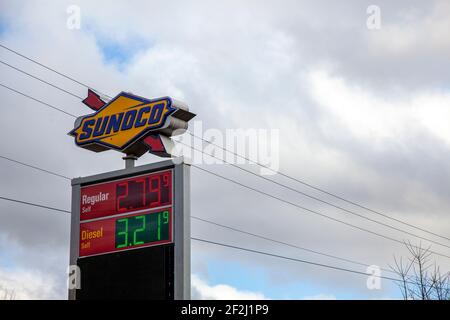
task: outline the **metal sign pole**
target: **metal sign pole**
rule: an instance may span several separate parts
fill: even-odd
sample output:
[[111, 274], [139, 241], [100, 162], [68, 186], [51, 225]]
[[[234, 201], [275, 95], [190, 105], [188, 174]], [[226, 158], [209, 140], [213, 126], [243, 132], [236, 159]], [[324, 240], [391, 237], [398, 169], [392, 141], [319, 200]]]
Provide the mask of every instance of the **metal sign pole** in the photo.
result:
[[190, 277], [191, 273], [190, 266], [190, 251], [191, 247], [190, 238], [190, 225], [191, 221], [190, 216], [190, 166], [183, 163], [174, 167], [176, 180], [175, 181], [175, 201], [174, 205], [175, 217], [175, 249], [174, 283], [175, 281], [174, 296], [175, 300], [190, 300], [191, 290]]
[[138, 157], [132, 154], [129, 154], [122, 158], [124, 161], [125, 159], [125, 167], [126, 169], [135, 167], [135, 162], [138, 158]]

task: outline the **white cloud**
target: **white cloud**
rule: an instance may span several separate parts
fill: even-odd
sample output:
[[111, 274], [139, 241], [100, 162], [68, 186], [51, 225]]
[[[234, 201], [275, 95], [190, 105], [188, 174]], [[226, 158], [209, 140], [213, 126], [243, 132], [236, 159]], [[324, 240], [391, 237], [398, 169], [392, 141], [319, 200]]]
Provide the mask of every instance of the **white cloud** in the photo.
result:
[[5, 292], [10, 297], [19, 300], [40, 299], [38, 300], [57, 299], [62, 299], [61, 294], [57, 289], [57, 283], [52, 276], [43, 274], [42, 272], [36, 270], [24, 269], [19, 268], [19, 269], [8, 270], [0, 268], [0, 299], [4, 298]]
[[[193, 274], [191, 279], [192, 285], [192, 299], [205, 300], [261, 300], [270, 299], [263, 294], [263, 293], [246, 290], [242, 290], [226, 284], [210, 285], [203, 279], [199, 275]], [[336, 300], [336, 296], [332, 294], [315, 294], [317, 295], [306, 296], [301, 299], [305, 300]]]
[[437, 51], [443, 53], [450, 52], [450, 39], [448, 36], [448, 30], [450, 30], [450, 2], [445, 1], [437, 1], [434, 6], [430, 6], [430, 14], [423, 16], [424, 10], [414, 10], [406, 11], [406, 8], [403, 9], [399, 19], [394, 22], [383, 24], [380, 32], [371, 33], [369, 38], [370, 50], [377, 54], [400, 57], [408, 56], [413, 52], [420, 55]]
[[192, 298], [202, 300], [259, 300], [268, 299], [261, 293], [243, 290], [240, 290], [226, 284], [210, 285], [206, 282], [196, 275], [192, 275]]
[[434, 135], [445, 143], [450, 147], [450, 127], [449, 123], [450, 115], [450, 93], [425, 93], [418, 94], [412, 102], [412, 112], [415, 116], [417, 122], [424, 126]]
[[323, 70], [317, 70], [310, 73], [309, 79], [312, 97], [318, 104], [324, 113], [322, 128], [328, 135], [333, 136], [337, 132], [341, 133], [349, 130], [355, 138], [380, 147], [389, 139], [393, 141], [401, 141], [407, 139], [414, 131], [427, 130], [437, 138], [442, 140], [450, 146], [450, 130], [447, 122], [450, 116], [450, 94], [439, 90], [431, 91], [427, 89], [422, 91], [412, 93], [406, 92], [397, 92], [396, 98], [380, 96], [364, 86], [352, 84], [343, 77], [333, 76]]
[[[450, 147], [450, 130], [447, 122], [450, 117], [450, 94], [440, 89], [431, 90], [427, 88], [413, 92], [399, 90], [393, 95], [381, 95], [370, 87], [354, 83], [346, 77], [335, 75], [323, 70], [314, 70], [309, 75], [310, 94], [322, 114], [317, 121], [320, 131], [327, 140], [327, 144], [313, 143], [315, 147], [320, 146], [328, 151], [316, 154], [319, 161], [330, 162], [329, 167], [336, 166], [343, 175], [349, 177], [348, 182], [353, 181], [364, 185], [365, 190], [370, 190], [375, 198], [388, 200], [390, 193], [397, 196], [395, 191], [401, 189], [400, 205], [402, 211], [423, 210], [449, 205], [447, 201], [436, 194], [437, 189], [433, 179], [435, 163], [433, 159], [434, 155], [441, 152], [446, 153]], [[421, 225], [429, 214], [423, 212], [416, 224]], [[440, 226], [436, 220], [431, 229], [439, 230]], [[401, 163], [407, 167], [401, 169], [395, 162]]]

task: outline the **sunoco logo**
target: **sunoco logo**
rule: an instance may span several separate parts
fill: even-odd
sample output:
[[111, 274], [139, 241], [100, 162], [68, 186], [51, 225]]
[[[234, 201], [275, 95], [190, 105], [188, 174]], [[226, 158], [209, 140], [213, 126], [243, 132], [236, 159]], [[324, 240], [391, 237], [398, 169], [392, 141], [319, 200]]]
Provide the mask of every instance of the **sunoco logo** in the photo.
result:
[[99, 108], [94, 114], [85, 116], [77, 120], [75, 127], [69, 134], [75, 137], [75, 143], [79, 146], [85, 147], [92, 144], [99, 145], [118, 150], [123, 150], [140, 138], [152, 131], [162, 128], [165, 124], [168, 117], [178, 109], [172, 105], [172, 100], [168, 97], [151, 100], [123, 92], [122, 92], [108, 103]]

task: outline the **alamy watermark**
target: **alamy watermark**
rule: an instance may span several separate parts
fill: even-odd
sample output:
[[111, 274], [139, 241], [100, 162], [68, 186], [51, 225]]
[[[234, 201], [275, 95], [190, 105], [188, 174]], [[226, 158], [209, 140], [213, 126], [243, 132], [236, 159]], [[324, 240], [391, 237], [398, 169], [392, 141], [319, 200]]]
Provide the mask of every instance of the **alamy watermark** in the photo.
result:
[[77, 5], [71, 5], [67, 7], [66, 12], [68, 16], [66, 21], [66, 25], [69, 30], [79, 30], [81, 27], [81, 8]]
[[366, 25], [369, 30], [377, 30], [381, 29], [381, 10], [379, 6], [375, 5], [370, 5], [369, 7], [368, 5], [366, 12], [368, 16], [366, 21]]
[[176, 157], [174, 161], [182, 158], [193, 164], [232, 164], [241, 165], [258, 163], [260, 165], [259, 172], [262, 175], [275, 175], [279, 169], [280, 149], [279, 129], [257, 129], [253, 128], [241, 129], [226, 129], [223, 131], [213, 128], [203, 130], [203, 126], [201, 121], [193, 121], [190, 132], [177, 136], [172, 137], [176, 143], [172, 153]]
[[68, 268], [68, 280], [67, 285], [69, 290], [77, 289], [81, 289], [81, 271], [78, 265], [70, 265]]
[[369, 290], [380, 290], [381, 288], [381, 269], [379, 266], [375, 265], [371, 265], [367, 267], [366, 272], [369, 275], [366, 282], [366, 285]]

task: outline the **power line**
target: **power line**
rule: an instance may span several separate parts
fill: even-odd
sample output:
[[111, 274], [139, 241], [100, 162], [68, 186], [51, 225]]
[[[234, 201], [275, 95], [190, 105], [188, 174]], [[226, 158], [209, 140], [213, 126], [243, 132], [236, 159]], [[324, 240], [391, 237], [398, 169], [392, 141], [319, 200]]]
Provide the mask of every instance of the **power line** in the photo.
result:
[[61, 112], [74, 118], [77, 118], [77, 116], [52, 105], [35, 98], [22, 92], [7, 86], [1, 83], [0, 82], [0, 86], [25, 97], [34, 101], [42, 104], [57, 111]]
[[[191, 237], [191, 239], [197, 241], [215, 245], [234, 249], [247, 252], [273, 257], [286, 260], [317, 266], [330, 269], [352, 273], [361, 275], [368, 276], [368, 274], [364, 272], [359, 271], [341, 267], [320, 263], [315, 262], [307, 260], [299, 259], [262, 251], [256, 250], [228, 244], [213, 241], [199, 238], [195, 237]], [[384, 279], [398, 282], [402, 282], [402, 280], [384, 276], [377, 276]]]
[[297, 182], [310, 188], [345, 202], [386, 218], [408, 226], [444, 239], [450, 240], [450, 238], [417, 226], [399, 219], [393, 217], [379, 211], [375, 210], [363, 205], [347, 199], [318, 187], [280, 171], [277, 171], [267, 166], [256, 161], [250, 159], [215, 143], [211, 141], [198, 136], [187, 130], [186, 132], [195, 138], [199, 139], [207, 143], [215, 146], [221, 149], [226, 152], [230, 153], [243, 159], [249, 162], [269, 170], [274, 173], [278, 174], [291, 180]]
[[[323, 256], [350, 263], [366, 267], [370, 264], [360, 262], [353, 260], [336, 256], [318, 251], [295, 245], [282, 241], [277, 240], [267, 237], [253, 233], [240, 229], [215, 222], [202, 218], [195, 216], [191, 216], [191, 218], [200, 221], [226, 229], [230, 230], [264, 240], [278, 244], [279, 244], [293, 248]], [[386, 272], [396, 273], [394, 271], [384, 268], [379, 268]]]
[[66, 176], [44, 169], [43, 169], [39, 167], [24, 163], [13, 159], [2, 155], [0, 155], [0, 159], [1, 158], [5, 160], [28, 167], [46, 173], [59, 177], [69, 180], [70, 180], [70, 178]]
[[343, 211], [350, 214], [383, 226], [418, 238], [445, 247], [450, 248], [450, 246], [421, 236], [405, 230], [396, 227], [380, 221], [365, 216], [358, 213], [339, 206], [319, 198], [313, 196], [281, 183], [263, 176], [241, 167], [233, 163], [220, 158], [214, 155], [205, 152], [182, 142], [178, 142], [192, 149], [202, 153], [216, 159], [224, 162], [240, 170], [253, 175], [259, 178], [270, 182], [302, 195], [314, 200], [328, 205]]
[[[337, 208], [344, 211], [360, 217], [393, 229], [422, 239], [436, 244], [450, 248], [450, 246], [442, 244], [438, 242], [425, 238], [392, 226], [359, 214], [344, 208], [340, 207], [328, 202], [318, 198], [312, 196], [302, 192], [298, 190], [277, 182], [273, 180], [261, 176], [249, 170], [242, 168], [217, 157], [207, 154], [208, 155], [215, 158], [228, 163], [237, 168], [244, 171], [276, 184], [282, 186], [298, 193], [316, 200]], [[18, 93], [49, 106], [56, 110], [66, 113], [60, 109], [53, 106], [49, 105], [15, 90], [8, 87], [1, 85], [4, 87]], [[195, 148], [190, 147], [205, 154], [204, 152]], [[38, 78], [36, 79], [43, 80]], [[185, 145], [187, 144], [181, 143]]]
[[94, 89], [90, 86], [71, 77], [63, 73], [58, 71], [55, 69], [41, 63], [10, 48], [0, 43], [0, 47], [1, 47], [21, 57], [38, 65], [61, 76], [78, 84], [94, 91], [102, 95], [111, 99], [111, 97], [99, 91]]
[[[195, 237], [191, 237], [192, 240], [205, 243], [214, 245], [233, 249], [257, 254], [291, 261], [325, 268], [340, 271], [362, 275], [366, 276], [371, 276], [370, 274], [363, 272], [359, 271], [327, 264], [320, 263], [307, 260], [294, 258], [282, 255], [256, 250], [228, 244], [218, 242], [199, 238]], [[375, 278], [378, 278], [407, 284], [418, 285], [423, 285], [424, 287], [442, 289], [442, 287], [437, 285], [422, 284], [416, 281], [406, 280], [389, 277], [380, 275], [379, 276], [371, 275]]]
[[[256, 234], [245, 231], [234, 227], [228, 226], [195, 216], [191, 216], [191, 218], [197, 220], [213, 225], [228, 229], [233, 231], [252, 236], [253, 237], [262, 239], [294, 248], [339, 260], [363, 266], [367, 267], [369, 265], [367, 264], [348, 259], [324, 253], [319, 251], [313, 250], [295, 245], [280, 241]], [[35, 166], [22, 162], [0, 155], [0, 158], [31, 168], [66, 179], [70, 180], [70, 178], [66, 176]], [[31, 203], [7, 198], [1, 197], [3, 200], [7, 200], [30, 205], [35, 205]], [[63, 212], [68, 212], [70, 211], [59, 209], [53, 208], [51, 209]], [[391, 270], [382, 268], [381, 269], [387, 272], [392, 272]], [[50, 208], [46, 206], [36, 205], [40, 207]]]
[[[447, 240], [450, 240], [450, 238], [446, 237], [425, 229], [395, 218], [352, 201], [339, 196], [323, 189], [314, 186], [300, 179], [291, 176], [282, 172], [278, 172], [267, 166], [252, 160], [244, 156], [238, 154], [201, 137], [195, 135], [189, 131], [187, 131], [191, 136], [216, 146], [227, 152], [231, 153], [241, 158], [265, 168], [273, 172], [297, 182], [315, 190], [323, 193], [363, 209], [405, 225]], [[0, 47], [1, 47], [9, 51], [43, 67], [64, 77], [96, 92], [111, 99], [111, 97], [79, 81], [43, 64], [12, 49], [0, 43]], [[4, 62], [0, 61], [2, 63], [6, 65], [30, 76], [80, 99], [84, 99], [76, 95], [61, 88], [55, 86], [39, 78], [25, 72]], [[397, 230], [420, 238], [427, 241], [444, 246], [450, 247], [434, 241], [394, 227], [389, 225], [383, 224], [384, 225]], [[350, 213], [350, 210], [345, 209], [318, 198], [309, 195], [296, 190], [305, 196], [309, 197]], [[357, 215], [376, 223], [383, 223], [358, 214]], [[265, 179], [271, 181], [275, 183], [276, 182], [270, 179]], [[245, 170], [251, 173], [257, 175], [251, 171]], [[352, 214], [356, 214], [353, 211]], [[237, 166], [236, 167], [243, 169]]]
[[[301, 209], [349, 226], [384, 238], [401, 244], [405, 244], [403, 242], [397, 239], [377, 233], [367, 229], [359, 227], [349, 223], [330, 217], [326, 215], [285, 200], [269, 194], [236, 181], [222, 176], [211, 171], [192, 165], [194, 167], [205, 172], [229, 181], [256, 192], [286, 203]], [[290, 244], [259, 235], [253, 234], [233, 227], [227, 226], [201, 218], [194, 216], [191, 218], [199, 220], [218, 226], [257, 237], [263, 239], [275, 242], [311, 252], [345, 261], [367, 266], [365, 264], [338, 257]], [[70, 178], [54, 172], [21, 162], [4, 156], [0, 155], [1, 158], [14, 162], [18, 164], [51, 174], [66, 179], [70, 179]], [[4, 200], [8, 200], [31, 205], [33, 204], [22, 201], [14, 200], [1, 197]], [[449, 256], [436, 252], [430, 250], [431, 253], [444, 257], [450, 258]], [[52, 208], [58, 211], [66, 212], [70, 213], [70, 211]]]
[[[362, 263], [356, 262], [352, 260], [346, 259], [331, 255], [326, 254], [316, 251], [301, 247], [293, 245], [265, 237], [241, 230], [228, 226], [213, 222], [212, 221], [193, 216], [190, 218], [194, 219], [225, 228], [241, 233], [247, 234], [252, 236], [258, 238], [264, 239], [269, 241], [307, 251], [321, 255], [340, 260], [356, 264], [367, 267], [369, 265]], [[25, 201], [4, 197], [0, 196], [0, 199], [27, 205], [42, 208], [60, 212], [67, 213], [71, 213], [70, 211], [53, 207], [47, 206]], [[393, 271], [386, 269], [382, 270], [389, 272], [393, 272]]]
[[[197, 241], [215, 245], [234, 249], [249, 252], [282, 259], [312, 265], [330, 269], [368, 276], [368, 274], [363, 272], [346, 268], [311, 261], [289, 257], [257, 250], [245, 248], [204, 239], [193, 237], [190, 239]], [[36, 207], [42, 208], [64, 213], [71, 213], [70, 211], [53, 207], [47, 206], [25, 201], [0, 196], [0, 199], [5, 200]], [[403, 282], [403, 280], [390, 277], [382, 276], [381, 275], [376, 277], [388, 280], [399, 282]], [[406, 280], [405, 283], [417, 284], [419, 283]]]
[[27, 205], [37, 207], [51, 210], [66, 213], [71, 213], [70, 211], [57, 208], [44, 205], [42, 205], [25, 201], [14, 199], [6, 197], [0, 196], [0, 199], [13, 202]]
[[[332, 217], [317, 211], [304, 207], [292, 202], [273, 195], [263, 191], [257, 189], [221, 175], [200, 167], [193, 164], [190, 165], [197, 169], [220, 178], [228, 181], [253, 191], [285, 203], [300, 209], [322, 217], [357, 229], [383, 238], [392, 241], [405, 245], [403, 241], [390, 237], [355, 225]], [[438, 255], [443, 257], [450, 258], [450, 256], [430, 250], [431, 253]]]
[[[358, 271], [344, 268], [330, 265], [313, 262], [305, 260], [297, 259], [279, 255], [264, 252], [245, 248], [230, 245], [216, 242], [199, 238], [191, 237], [192, 240], [208, 243], [212, 244], [241, 250], [249, 252], [261, 254], [270, 256], [289, 260], [323, 267], [336, 270], [351, 272], [367, 276], [367, 274], [363, 272]], [[48, 206], [38, 204], [30, 202], [0, 196], [0, 199], [5, 200], [36, 207], [42, 208], [64, 213], [71, 213], [70, 211]], [[380, 276], [380, 278], [390, 279], [395, 281], [395, 279], [387, 277]]]
[[[259, 193], [289, 204], [301, 209], [318, 215], [323, 217], [346, 225], [384, 238], [399, 243], [403, 244], [403, 242], [399, 240], [376, 232], [348, 223], [313, 210], [303, 207], [291, 202], [256, 189], [220, 175], [194, 165], [191, 165], [198, 169], [211, 174], [239, 185], [243, 187], [247, 188]], [[0, 156], [1, 158], [12, 161], [19, 164], [38, 170], [56, 175], [66, 179], [70, 179], [70, 178], [47, 170], [30, 165], [24, 163], [13, 159], [8, 158], [4, 156]], [[445, 257], [450, 258], [450, 256], [436, 252], [433, 252], [434, 254]]]
[[[289, 204], [301, 209], [321, 216], [326, 218], [352, 227], [378, 236], [399, 243], [403, 244], [403, 242], [397, 239], [386, 236], [372, 231], [364, 228], [359, 227], [349, 223], [339, 220], [318, 212], [309, 209], [298, 205], [280, 198], [240, 183], [231, 179], [222, 176], [205, 169], [199, 167], [194, 165], [191, 165], [198, 169], [237, 184], [241, 186], [252, 190], [259, 193]], [[56, 110], [66, 114], [73, 117], [77, 117], [62, 110], [30, 96], [24, 94], [18, 91], [0, 84], [2, 86], [15, 92], [25, 96], [35, 101], [50, 107]], [[437, 255], [445, 257], [450, 258], [450, 256], [436, 252], [431, 252]], [[30, 165], [29, 167], [34, 167]]]
[[[370, 265], [339, 257], [327, 254], [317, 251], [313, 250], [290, 244], [285, 242], [279, 241], [266, 237], [255, 234], [242, 230], [237, 229], [232, 227], [221, 224], [205, 219], [194, 216], [191, 216], [191, 218], [210, 224], [214, 225], [241, 233], [249, 235], [253, 237], [262, 239], [287, 246], [306, 251], [331, 258], [367, 267]], [[13, 202], [41, 208], [47, 209], [64, 213], [72, 213], [68, 210], [66, 210], [48, 206], [20, 200], [0, 196], [0, 199]], [[387, 269], [379, 268], [384, 271], [396, 273]]]
[[[260, 175], [219, 158], [208, 154], [210, 156], [225, 162], [241, 170], [254, 175], [260, 178], [271, 182], [307, 197], [331, 206], [348, 213], [384, 226], [430, 242], [439, 245], [450, 248], [450, 246], [441, 243], [393, 226], [370, 218], [332, 203], [308, 194], [268, 178]], [[28, 75], [34, 78], [73, 96], [81, 99], [83, 98], [74, 94], [45, 81], [11, 65], [1, 61], [0, 62], [18, 71]], [[246, 160], [276, 172], [276, 171], [267, 166], [260, 164], [245, 157], [237, 154], [212, 142], [197, 136], [188, 131], [190, 135], [201, 140], [219, 147], [226, 151], [234, 154]], [[418, 229], [422, 231], [430, 233], [445, 239], [450, 240], [450, 238], [444, 237], [407, 223], [384, 214], [373, 211], [376, 213], [382, 215], [382, 216]], [[300, 180], [292, 177], [285, 174], [279, 173], [280, 174], [310, 187], [314, 186], [307, 184]], [[350, 203], [349, 201], [334, 195], [321, 189], [314, 187], [317, 190], [333, 196]], [[192, 147], [192, 148], [205, 154], [207, 154], [202, 151]], [[351, 202], [353, 205], [357, 205], [355, 203]], [[369, 208], [361, 207], [367, 209]], [[5, 47], [1, 45], [0, 46]]]
[[[196, 168], [230, 181], [238, 184], [242, 186], [268, 196], [297, 207], [304, 210], [314, 213], [326, 218], [358, 229], [396, 242], [403, 244], [403, 242], [397, 239], [383, 235], [373, 231], [363, 228], [354, 225], [331, 217], [326, 215], [309, 209], [277, 197], [245, 185], [228, 178], [223, 177], [208, 170], [200, 168], [200, 167], [193, 165]], [[1, 84], [0, 85], [15, 92], [23, 95], [33, 100], [43, 104], [47, 106], [52, 107], [51, 108], [69, 115], [73, 117], [77, 117], [62, 110], [30, 96], [24, 94], [18, 91], [5, 86]], [[450, 256], [441, 253], [433, 252], [434, 254], [445, 257], [450, 258]]]
[[[213, 225], [228, 229], [237, 232], [276, 243], [280, 244], [301, 250], [332, 258], [351, 263], [356, 264], [367, 267], [369, 265], [367, 264], [348, 259], [342, 258], [332, 255], [328, 254], [291, 244], [273, 239], [246, 231], [229, 226], [228, 226], [199, 217], [191, 216], [191, 218], [197, 220]], [[70, 180], [70, 178], [66, 176], [35, 166], [22, 162], [0, 155], [0, 158], [31, 168], [37, 170], [60, 177], [65, 179]], [[392, 272], [391, 270], [385, 269], [381, 269], [387, 272]], [[24, 203], [23, 201], [19, 203]], [[62, 211], [69, 212], [64, 210]], [[32, 203], [26, 203], [31, 204]]]
[[[279, 255], [269, 253], [250, 249], [239, 247], [207, 240], [194, 237], [191, 237], [192, 240], [203, 242], [220, 246], [236, 249], [249, 252], [261, 254], [265, 255], [284, 259], [313, 265], [331, 269], [350, 272], [367, 276], [367, 274], [363, 272], [358, 271], [330, 265], [313, 262], [305, 260], [297, 259]], [[52, 207], [37, 204], [29, 202], [0, 196], [0, 199], [14, 202], [31, 206], [42, 208], [64, 213], [71, 213], [70, 211]], [[402, 280], [397, 280], [393, 278], [381, 276], [379, 277], [395, 281], [400, 281]]]
[[47, 81], [42, 79], [16, 67], [9, 64], [5, 62], [0, 60], [0, 63], [9, 67], [28, 76], [33, 78], [54, 88], [61, 91], [74, 97], [82, 100], [83, 99], [82, 97], [72, 93], [71, 92], [66, 90]]

